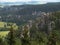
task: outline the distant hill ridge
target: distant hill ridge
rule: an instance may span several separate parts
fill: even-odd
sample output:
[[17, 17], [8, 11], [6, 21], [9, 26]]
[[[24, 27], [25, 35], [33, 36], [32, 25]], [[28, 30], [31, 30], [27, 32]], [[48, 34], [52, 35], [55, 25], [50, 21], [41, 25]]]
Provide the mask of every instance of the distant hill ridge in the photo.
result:
[[[59, 11], [60, 9], [60, 2], [56, 3], [50, 3], [44, 4], [32, 5], [27, 4], [25, 5], [16, 5], [10, 6], [6, 6], [2, 9], [0, 9], [0, 14], [4, 14], [5, 15], [6, 14], [7, 16], [7, 13], [12, 14], [20, 14], [24, 15], [27, 14], [31, 14], [31, 12], [38, 11], [48, 12], [55, 11]], [[12, 11], [13, 11], [13, 12], [12, 13]]]

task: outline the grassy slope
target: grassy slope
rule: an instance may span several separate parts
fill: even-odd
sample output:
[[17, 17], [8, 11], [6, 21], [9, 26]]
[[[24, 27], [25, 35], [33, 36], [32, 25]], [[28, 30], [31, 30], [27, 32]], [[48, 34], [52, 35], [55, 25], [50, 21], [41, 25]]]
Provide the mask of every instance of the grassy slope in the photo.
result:
[[0, 31], [0, 35], [1, 37], [5, 37], [9, 32], [10, 31]]
[[[0, 36], [6, 37], [5, 36], [10, 32], [8, 31], [0, 31]], [[0, 28], [4, 28], [4, 25], [8, 23], [4, 22], [0, 22]], [[15, 25], [12, 25], [13, 29], [16, 30], [18, 29], [18, 27], [14, 22], [13, 24]], [[10, 28], [10, 26], [5, 27], [8, 28]], [[11, 24], [11, 23], [10, 22], [10, 24]]]

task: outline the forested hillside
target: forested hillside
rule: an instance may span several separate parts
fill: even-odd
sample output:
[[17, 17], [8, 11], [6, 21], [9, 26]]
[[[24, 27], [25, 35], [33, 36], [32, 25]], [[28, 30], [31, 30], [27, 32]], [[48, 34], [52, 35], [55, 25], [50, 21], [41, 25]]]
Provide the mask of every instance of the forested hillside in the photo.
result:
[[49, 3], [45, 4], [33, 5], [26, 5], [28, 4], [22, 5], [10, 5], [8, 6], [9, 5], [2, 6], [4, 5], [0, 5], [0, 45], [60, 45], [60, 2], [56, 3]]
[[[32, 22], [31, 19], [29, 23], [26, 23], [23, 25], [18, 26], [18, 30], [14, 30], [12, 26], [13, 26], [13, 24], [9, 25], [12, 27], [9, 29], [9, 33], [6, 35], [4, 36], [6, 37], [1, 37], [0, 35], [0, 45], [60, 45], [60, 11], [56, 11], [54, 12], [48, 12], [50, 13], [41, 12], [41, 16], [40, 14], [36, 19], [35, 18]], [[1, 31], [0, 33], [1, 35]], [[3, 33], [2, 34], [3, 36]]]
[[[19, 25], [22, 25], [20, 24], [25, 23], [29, 21], [27, 20], [31, 20], [36, 18], [38, 16], [36, 15], [40, 15], [38, 14], [42, 12], [50, 12], [60, 11], [60, 3], [48, 3], [46, 4], [33, 5], [15, 5], [9, 6], [5, 6], [2, 8], [0, 8], [0, 19], [1, 21], [10, 22], [15, 22]], [[34, 15], [34, 16], [33, 17], [33, 15]], [[26, 19], [26, 17], [27, 17], [27, 18]], [[41, 12], [40, 12], [40, 11], [41, 11]]]

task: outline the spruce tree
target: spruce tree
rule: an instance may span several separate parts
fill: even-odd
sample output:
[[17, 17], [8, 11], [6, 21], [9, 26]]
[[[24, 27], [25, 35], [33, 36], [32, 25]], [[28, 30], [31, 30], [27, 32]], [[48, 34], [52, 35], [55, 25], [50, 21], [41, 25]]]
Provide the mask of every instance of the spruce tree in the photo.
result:
[[8, 35], [7, 40], [9, 45], [15, 45], [15, 41], [14, 32], [12, 25], [11, 26], [10, 31]]
[[3, 40], [0, 36], [0, 45], [3, 45]]
[[52, 33], [48, 39], [48, 41], [47, 45], [56, 45], [57, 40], [56, 39], [56, 34], [54, 33]]
[[30, 45], [29, 38], [28, 31], [28, 27], [26, 26], [24, 26], [24, 29], [22, 33], [23, 33], [23, 37], [21, 39], [22, 45]]
[[44, 42], [44, 37], [43, 32], [37, 31], [37, 39], [36, 37], [38, 44], [39, 42], [39, 45], [43, 44]]

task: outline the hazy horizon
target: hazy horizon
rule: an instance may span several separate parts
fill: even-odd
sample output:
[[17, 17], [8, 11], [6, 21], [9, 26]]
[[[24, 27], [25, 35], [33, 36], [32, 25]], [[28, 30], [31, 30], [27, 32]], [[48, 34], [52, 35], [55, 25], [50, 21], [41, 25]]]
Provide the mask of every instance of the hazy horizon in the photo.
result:
[[3, 2], [1, 3], [6, 2], [23, 2], [27, 3], [32, 2], [33, 3], [34, 1], [37, 5], [37, 3], [40, 4], [41, 3], [42, 4], [50, 2], [60, 2], [60, 0], [0, 0], [0, 2]]

